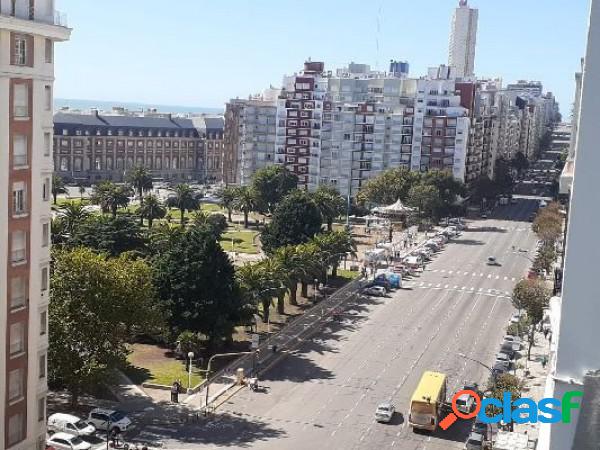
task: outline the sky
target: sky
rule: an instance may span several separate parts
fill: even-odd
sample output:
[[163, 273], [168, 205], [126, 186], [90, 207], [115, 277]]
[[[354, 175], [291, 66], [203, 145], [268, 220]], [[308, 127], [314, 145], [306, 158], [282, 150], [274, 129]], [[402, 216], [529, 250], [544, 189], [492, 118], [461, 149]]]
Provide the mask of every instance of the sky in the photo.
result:
[[[57, 0], [57, 8], [66, 15], [73, 31], [70, 42], [57, 44], [55, 97], [223, 108], [228, 99], [260, 92], [271, 85], [279, 87], [283, 75], [300, 70], [305, 59], [325, 61], [326, 69], [341, 67], [352, 61], [386, 71], [390, 59], [408, 60], [412, 77], [425, 74], [427, 68], [447, 63], [450, 22], [457, 0], [91, 0]], [[479, 9], [479, 17], [475, 69], [479, 77], [502, 77], [505, 83], [522, 79], [539, 80], [558, 97], [563, 115], [569, 116], [574, 93], [574, 75], [584, 54], [587, 34], [589, 0], [470, 0], [468, 4]]]

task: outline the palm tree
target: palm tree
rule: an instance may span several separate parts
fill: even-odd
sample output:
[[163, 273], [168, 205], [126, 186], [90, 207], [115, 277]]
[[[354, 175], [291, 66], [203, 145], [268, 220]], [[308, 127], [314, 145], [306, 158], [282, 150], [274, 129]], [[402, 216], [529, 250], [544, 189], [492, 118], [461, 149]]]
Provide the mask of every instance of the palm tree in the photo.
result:
[[327, 224], [327, 230], [332, 231], [333, 220], [345, 212], [346, 202], [341, 196], [335, 188], [329, 185], [319, 185], [319, 186], [313, 195], [313, 199], [320, 211]]
[[92, 195], [91, 193], [90, 199], [92, 203], [100, 206], [103, 213], [108, 213], [110, 209], [108, 199], [111, 191], [115, 189], [115, 184], [110, 181], [105, 181], [93, 186]]
[[248, 217], [249, 213], [255, 209], [256, 205], [256, 197], [254, 191], [250, 187], [246, 186], [241, 186], [236, 189], [236, 196], [234, 204], [236, 209], [242, 211], [244, 218], [244, 228], [248, 228]]
[[152, 229], [153, 221], [156, 219], [161, 219], [165, 217], [166, 213], [166, 209], [158, 198], [154, 195], [147, 195], [144, 202], [141, 205], [138, 211], [142, 220], [147, 218], [148, 222], [148, 227]]
[[181, 227], [185, 225], [184, 219], [185, 211], [197, 210], [199, 208], [200, 204], [198, 197], [198, 192], [193, 189], [190, 185], [184, 183], [176, 186], [173, 190], [175, 195], [168, 200], [168, 204], [176, 207], [180, 210]]
[[85, 193], [85, 187], [84, 185], [80, 183], [78, 186], [78, 189], [80, 196], [81, 201], [83, 201], [83, 197]]
[[95, 186], [94, 186], [91, 198], [92, 203], [99, 205], [104, 213], [111, 211], [113, 218], [116, 218], [117, 209], [121, 207], [127, 207], [129, 203], [129, 197], [131, 194], [131, 190], [129, 186], [125, 185], [117, 185], [110, 181], [105, 181]]
[[301, 296], [308, 299], [308, 283], [312, 282], [315, 279], [323, 278], [323, 255], [319, 247], [311, 242], [309, 242], [296, 246], [296, 250], [300, 264], [301, 264], [304, 270], [300, 278], [301, 286]]
[[284, 283], [285, 277], [286, 279], [285, 269], [276, 258], [267, 258], [260, 262], [265, 273], [266, 280], [264, 285], [266, 290], [265, 294], [270, 293], [271, 297], [277, 297], [277, 312], [282, 315], [285, 313], [285, 303], [284, 301], [287, 288]]
[[248, 301], [254, 306], [257, 311], [259, 304], [262, 306], [262, 319], [266, 324], [269, 320], [269, 316], [273, 295], [273, 291], [278, 288], [269, 278], [270, 275], [262, 263], [256, 263], [252, 264], [246, 264], [240, 267], [235, 271], [241, 288]]
[[355, 254], [356, 250], [356, 244], [351, 234], [346, 231], [337, 231], [335, 232], [322, 233], [314, 237], [310, 242], [317, 246], [322, 254], [323, 270], [327, 271], [329, 267], [332, 267], [332, 276], [334, 279], [337, 275], [337, 269], [343, 257], [348, 254]]
[[84, 221], [90, 216], [90, 214], [81, 203], [69, 202], [62, 205], [59, 209], [59, 215], [63, 223], [64, 231], [70, 236], [72, 236], [75, 229]]
[[57, 204], [57, 198], [58, 194], [65, 194], [68, 192], [67, 191], [63, 178], [58, 175], [54, 175], [52, 181], [52, 188], [53, 204]]
[[143, 196], [145, 192], [152, 190], [153, 186], [152, 177], [150, 171], [144, 167], [140, 166], [133, 168], [128, 174], [127, 178], [134, 188], [137, 194], [140, 201], [140, 206], [143, 206], [144, 198]]
[[289, 300], [290, 304], [296, 306], [297, 304], [297, 288], [299, 280], [302, 278], [306, 271], [304, 267], [302, 258], [298, 251], [296, 246], [289, 245], [276, 249], [272, 257], [282, 269], [282, 280], [289, 293]]
[[232, 210], [235, 204], [236, 196], [236, 188], [232, 186], [227, 186], [218, 193], [218, 197], [220, 198], [222, 206], [227, 209], [228, 213], [228, 221], [232, 223]]

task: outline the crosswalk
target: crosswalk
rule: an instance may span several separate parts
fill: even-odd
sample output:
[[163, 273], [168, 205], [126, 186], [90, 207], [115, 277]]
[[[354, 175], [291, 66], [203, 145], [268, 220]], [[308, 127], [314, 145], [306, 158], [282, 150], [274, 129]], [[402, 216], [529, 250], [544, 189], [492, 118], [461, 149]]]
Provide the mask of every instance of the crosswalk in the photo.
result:
[[407, 289], [429, 289], [444, 290], [463, 291], [476, 293], [484, 295], [502, 297], [510, 298], [512, 292], [504, 290], [483, 288], [482, 287], [464, 286], [449, 284], [425, 282], [414, 282], [408, 281], [402, 283], [402, 288]]
[[515, 282], [517, 278], [513, 277], [510, 277], [480, 272], [472, 272], [456, 270], [436, 269], [426, 269], [425, 272], [428, 273], [436, 273], [452, 275], [459, 276], [467, 276], [484, 278], [498, 280], [510, 281]]

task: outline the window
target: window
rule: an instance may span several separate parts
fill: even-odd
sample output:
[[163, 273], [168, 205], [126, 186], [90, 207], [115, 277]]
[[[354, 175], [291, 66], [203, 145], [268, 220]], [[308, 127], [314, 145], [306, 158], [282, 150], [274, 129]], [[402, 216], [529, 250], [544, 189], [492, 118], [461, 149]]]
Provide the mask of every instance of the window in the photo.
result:
[[45, 62], [48, 63], [53, 63], [53, 41], [50, 39], [46, 39], [45, 42]]
[[78, 172], [82, 171], [82, 158], [78, 157], [76, 157], [75, 159], [74, 157], [73, 163], [74, 171]]
[[41, 289], [42, 293], [46, 292], [48, 290], [49, 278], [49, 272], [47, 267], [43, 267], [41, 271]]
[[19, 135], [15, 134], [13, 138], [13, 167], [15, 168], [24, 167], [28, 165], [28, 143], [27, 136], [23, 135]]
[[13, 215], [21, 215], [27, 212], [26, 196], [25, 183], [23, 182], [14, 182], [13, 185]]
[[26, 35], [17, 34], [13, 34], [14, 44], [13, 60], [12, 64], [17, 65], [24, 66], [28, 64], [28, 44], [29, 40]]
[[43, 223], [42, 226], [42, 247], [48, 247], [49, 243], [49, 230], [50, 226], [49, 223]]
[[25, 118], [29, 117], [29, 88], [27, 84], [21, 83], [17, 83], [13, 85], [13, 113], [14, 117], [21, 118]]
[[50, 178], [45, 178], [44, 181], [42, 188], [42, 200], [45, 201], [49, 201], [51, 187], [50, 184]]
[[40, 336], [45, 336], [47, 333], [47, 311], [44, 311], [40, 313]]
[[46, 377], [46, 354], [44, 354], [39, 356], [39, 379], [42, 379]]
[[20, 230], [12, 232], [11, 258], [13, 264], [17, 264], [22, 263], [26, 261], [26, 234], [24, 230]]
[[24, 419], [25, 417], [23, 413], [17, 413], [9, 418], [8, 423], [8, 447], [12, 446], [25, 439], [25, 434]]
[[[22, 353], [25, 351], [25, 326], [24, 322], [18, 322], [10, 325], [10, 338], [9, 353], [11, 357], [13, 357]], [[11, 396], [10, 398], [12, 399], [15, 397]]]
[[52, 109], [52, 89], [50, 85], [46, 85], [44, 88], [45, 92], [45, 107], [46, 111], [51, 111]]
[[26, 281], [24, 277], [16, 277], [11, 279], [11, 287], [10, 306], [11, 310], [19, 309], [25, 306], [27, 298], [26, 295], [27, 289], [27, 285]]
[[46, 156], [50, 156], [52, 148], [52, 142], [51, 133], [45, 131], [44, 136], [44, 151], [43, 155]]
[[59, 164], [60, 171], [67, 172], [65, 171], [69, 171], [69, 158], [67, 157], [61, 157], [60, 160], [60, 166]]
[[38, 421], [41, 422], [45, 421], [46, 411], [46, 397], [41, 397], [38, 401]]

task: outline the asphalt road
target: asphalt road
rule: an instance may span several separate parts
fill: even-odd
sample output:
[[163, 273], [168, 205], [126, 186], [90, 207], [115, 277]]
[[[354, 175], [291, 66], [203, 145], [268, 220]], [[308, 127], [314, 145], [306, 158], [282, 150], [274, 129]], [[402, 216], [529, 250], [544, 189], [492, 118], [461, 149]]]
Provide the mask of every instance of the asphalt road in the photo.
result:
[[[461, 353], [488, 364], [492, 363], [513, 308], [510, 302], [510, 293], [514, 285], [528, 270], [536, 239], [527, 220], [537, 201], [520, 199], [518, 205], [500, 206], [488, 220], [471, 220], [468, 230], [450, 243], [438, 254], [421, 275], [405, 281], [405, 287], [384, 298], [365, 298], [350, 305], [340, 319], [328, 323], [326, 327], [265, 373], [261, 381], [265, 392], [253, 392], [244, 388], [222, 406], [210, 422], [144, 430], [143, 435], [160, 437], [169, 449], [214, 448], [301, 449], [463, 449], [470, 423], [457, 423], [448, 431], [431, 434], [415, 433], [406, 422], [410, 398], [424, 370], [442, 371], [449, 376], [449, 395], [467, 381], [485, 382], [489, 374], [485, 367], [457, 355]], [[374, 412], [378, 403], [387, 400], [394, 404], [398, 412], [390, 425], [374, 422]], [[486, 264], [488, 256], [495, 256], [501, 265], [492, 267]]]

